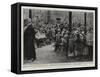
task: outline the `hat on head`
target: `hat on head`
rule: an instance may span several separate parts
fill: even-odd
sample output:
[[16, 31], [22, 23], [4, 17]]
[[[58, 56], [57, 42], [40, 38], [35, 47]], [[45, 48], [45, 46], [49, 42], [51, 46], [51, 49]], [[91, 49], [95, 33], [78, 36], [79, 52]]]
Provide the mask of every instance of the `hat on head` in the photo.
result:
[[61, 20], [61, 18], [56, 18], [56, 20]]
[[24, 26], [26, 26], [31, 23], [32, 23], [32, 20], [30, 18], [26, 18], [25, 20], [24, 18]]

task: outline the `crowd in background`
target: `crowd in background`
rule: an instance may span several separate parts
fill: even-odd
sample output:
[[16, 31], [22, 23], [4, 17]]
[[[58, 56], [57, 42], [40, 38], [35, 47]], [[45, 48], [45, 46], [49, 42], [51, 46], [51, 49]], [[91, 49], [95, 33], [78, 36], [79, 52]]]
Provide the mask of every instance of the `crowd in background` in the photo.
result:
[[[36, 32], [35, 36], [36, 40], [36, 44], [37, 48], [40, 47], [47, 45], [49, 45], [53, 43], [54, 43], [55, 51], [59, 52], [61, 51], [65, 51], [67, 54], [68, 57], [68, 52], [72, 53], [75, 55], [73, 56], [78, 56], [78, 55], [82, 56], [83, 55], [87, 55], [89, 54], [89, 50], [88, 43], [89, 40], [87, 40], [87, 36], [89, 32], [90, 33], [93, 35], [92, 31], [93, 31], [92, 27], [91, 27], [87, 30], [85, 30], [84, 24], [78, 23], [72, 23], [72, 25], [67, 24], [69, 23], [59, 23], [53, 24], [47, 23], [49, 24], [40, 23], [42, 24], [36, 24], [36, 26], [34, 26], [34, 28]], [[90, 47], [90, 51], [91, 49], [93, 47]], [[92, 44], [89, 46], [93, 46]], [[88, 36], [88, 37], [93, 38], [89, 36]], [[69, 27], [71, 26], [71, 28]], [[92, 41], [93, 43], [93, 40]]]
[[[74, 58], [79, 56], [79, 59], [82, 55], [85, 59], [87, 55], [88, 57], [87, 59], [91, 58], [92, 61], [93, 57], [93, 37], [95, 37], [93, 33], [93, 13], [77, 12], [70, 12], [56, 11], [42, 10], [32, 10], [26, 9], [28, 10], [24, 10], [24, 29], [24, 52], [28, 52], [26, 53], [25, 54], [26, 58], [31, 56], [33, 59], [31, 60], [35, 60], [36, 58], [36, 51], [34, 49], [42, 48], [46, 48], [46, 46], [48, 46], [52, 47], [55, 53], [61, 53], [65, 52], [67, 59], [70, 56], [74, 57]], [[34, 59], [32, 56], [34, 55]], [[34, 50], [34, 53], [33, 52]]]

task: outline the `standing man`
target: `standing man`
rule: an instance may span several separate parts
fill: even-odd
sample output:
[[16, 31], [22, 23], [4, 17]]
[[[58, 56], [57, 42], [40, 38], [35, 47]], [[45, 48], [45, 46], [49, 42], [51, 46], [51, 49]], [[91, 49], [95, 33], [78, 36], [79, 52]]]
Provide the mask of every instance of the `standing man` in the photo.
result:
[[30, 61], [31, 62], [35, 60], [36, 59], [36, 55], [34, 42], [35, 38], [35, 30], [34, 29], [30, 18], [28, 18], [27, 20], [26, 18], [26, 23], [24, 25], [24, 60], [28, 61], [29, 62]]
[[88, 49], [88, 58], [91, 60], [93, 60], [93, 29], [91, 27], [87, 33], [86, 37]]

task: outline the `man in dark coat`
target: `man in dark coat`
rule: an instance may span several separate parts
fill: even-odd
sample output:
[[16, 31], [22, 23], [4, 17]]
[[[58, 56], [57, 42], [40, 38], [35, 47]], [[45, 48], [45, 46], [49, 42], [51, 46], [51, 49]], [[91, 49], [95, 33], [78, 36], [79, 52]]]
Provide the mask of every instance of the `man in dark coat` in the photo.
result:
[[77, 38], [75, 42], [75, 50], [79, 51], [78, 52], [78, 56], [82, 56], [83, 50], [83, 43], [80, 37], [80, 34], [76, 34]]
[[26, 27], [24, 30], [24, 60], [28, 61], [29, 60], [34, 61], [36, 59], [36, 55], [34, 42], [35, 38], [35, 31], [32, 25], [31, 19], [27, 19], [27, 23], [25, 27]]

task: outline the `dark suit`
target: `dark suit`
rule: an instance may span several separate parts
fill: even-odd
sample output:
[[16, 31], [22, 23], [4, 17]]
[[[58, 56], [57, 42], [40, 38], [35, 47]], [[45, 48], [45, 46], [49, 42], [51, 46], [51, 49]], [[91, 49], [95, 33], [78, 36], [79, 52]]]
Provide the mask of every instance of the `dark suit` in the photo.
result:
[[27, 29], [25, 30], [24, 35], [24, 60], [28, 60], [32, 59], [35, 60], [36, 58], [35, 45], [34, 47], [35, 34], [34, 27], [33, 29], [32, 25], [29, 25]]

